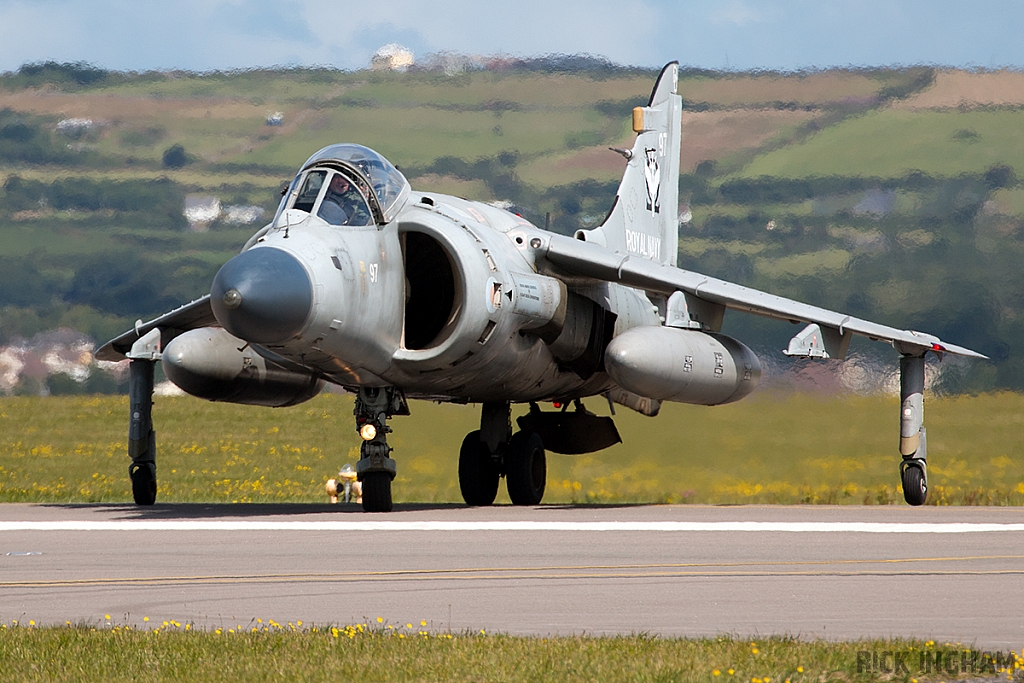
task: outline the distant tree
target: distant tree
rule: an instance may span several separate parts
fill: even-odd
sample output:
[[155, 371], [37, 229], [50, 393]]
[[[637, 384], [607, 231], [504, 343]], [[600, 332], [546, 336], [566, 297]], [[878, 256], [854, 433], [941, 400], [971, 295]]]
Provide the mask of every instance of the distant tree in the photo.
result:
[[15, 74], [5, 74], [5, 80], [9, 80], [16, 87], [35, 87], [46, 84], [81, 86], [89, 86], [98, 85], [109, 79], [113, 73], [83, 61], [59, 63], [55, 61], [24, 63]]
[[508, 167], [513, 167], [519, 162], [519, 154], [518, 150], [501, 151], [497, 156], [498, 162], [502, 165]]
[[1017, 180], [1014, 169], [1007, 165], [996, 165], [989, 168], [984, 175], [984, 181], [986, 186], [991, 189], [998, 189], [1012, 186], [1017, 184]]
[[183, 146], [179, 144], [175, 144], [165, 150], [162, 157], [162, 162], [165, 167], [170, 168], [180, 168], [186, 165], [190, 160]]
[[17, 121], [18, 122], [9, 123], [0, 128], [0, 138], [17, 142], [26, 142], [32, 139], [37, 134], [35, 130], [23, 122]]

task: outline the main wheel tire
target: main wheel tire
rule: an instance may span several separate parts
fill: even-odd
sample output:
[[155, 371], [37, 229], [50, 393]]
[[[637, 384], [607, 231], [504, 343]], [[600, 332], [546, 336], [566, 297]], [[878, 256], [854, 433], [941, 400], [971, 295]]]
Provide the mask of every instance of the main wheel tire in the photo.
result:
[[132, 485], [132, 490], [134, 502], [138, 505], [145, 506], [150, 506], [155, 503], [157, 490], [157, 485], [155, 467], [147, 464], [133, 464], [129, 467], [129, 472]]
[[486, 444], [480, 440], [480, 430], [468, 433], [463, 442], [460, 451], [458, 475], [461, 493], [468, 506], [488, 506], [493, 504], [498, 490], [500, 474]]
[[532, 506], [540, 504], [544, 493], [546, 482], [546, 456], [540, 436], [534, 432], [526, 431], [519, 431], [511, 438], [505, 453], [506, 475], [506, 484], [509, 496], [514, 505]]
[[362, 478], [362, 505], [365, 512], [390, 512], [393, 508], [391, 489], [392, 480], [388, 472], [366, 472]]
[[927, 495], [927, 488], [925, 476], [923, 470], [919, 467], [910, 465], [904, 467], [901, 476], [903, 490], [905, 499], [907, 503], [913, 506], [919, 506], [925, 503]]

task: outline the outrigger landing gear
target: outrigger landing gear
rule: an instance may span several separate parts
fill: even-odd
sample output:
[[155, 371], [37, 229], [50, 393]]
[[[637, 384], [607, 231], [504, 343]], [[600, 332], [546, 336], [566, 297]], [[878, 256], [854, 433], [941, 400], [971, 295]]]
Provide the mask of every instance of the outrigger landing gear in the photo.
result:
[[905, 355], [900, 358], [901, 408], [900, 451], [903, 459], [900, 465], [901, 481], [905, 499], [908, 504], [915, 506], [923, 505], [927, 498], [926, 431], [923, 425], [923, 401], [925, 360], [923, 355]]
[[500, 476], [505, 475], [509, 497], [514, 505], [536, 505], [541, 502], [546, 484], [546, 456], [541, 438], [537, 433], [524, 429], [512, 435], [510, 404], [505, 402], [483, 404], [480, 429], [469, 433], [464, 440], [460, 451], [459, 468], [460, 488], [465, 502], [471, 506], [490, 506], [496, 497]]
[[129, 468], [134, 503], [149, 506], [155, 503], [157, 490], [156, 469], [156, 449], [155, 432], [152, 425], [152, 413], [155, 363], [160, 359], [160, 332], [155, 328], [135, 342], [127, 356], [130, 360], [129, 369], [129, 384], [130, 416], [128, 442], [128, 452], [132, 461]]
[[387, 445], [386, 435], [392, 431], [385, 422], [393, 415], [409, 415], [408, 408], [403, 394], [395, 388], [360, 388], [355, 403], [356, 428], [363, 440], [360, 451], [360, 459], [356, 466], [357, 478], [362, 484], [362, 508], [368, 512], [390, 512], [393, 507], [391, 485], [396, 473], [396, 461], [389, 456], [393, 449]]

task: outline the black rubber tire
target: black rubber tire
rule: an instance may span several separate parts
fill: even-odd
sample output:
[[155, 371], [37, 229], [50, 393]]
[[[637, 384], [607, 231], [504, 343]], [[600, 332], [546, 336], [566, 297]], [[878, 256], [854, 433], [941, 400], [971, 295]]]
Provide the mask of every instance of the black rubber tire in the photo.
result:
[[143, 506], [150, 506], [154, 504], [156, 500], [157, 486], [155, 467], [144, 465], [138, 465], [132, 464], [129, 468], [129, 473], [132, 485], [132, 490], [134, 502], [138, 505]]
[[919, 506], [925, 503], [927, 496], [927, 487], [924, 474], [921, 468], [914, 466], [907, 466], [903, 468], [901, 479], [903, 491], [906, 502], [910, 505], [915, 506]]
[[519, 431], [511, 438], [505, 453], [506, 477], [506, 484], [509, 497], [514, 505], [531, 506], [540, 504], [544, 494], [546, 483], [546, 457], [541, 438], [537, 433], [528, 431]]
[[460, 451], [458, 472], [460, 489], [464, 500], [468, 506], [489, 506], [493, 504], [498, 490], [500, 474], [487, 446], [480, 439], [480, 430], [468, 433], [463, 442]]
[[365, 512], [390, 512], [393, 508], [391, 489], [392, 480], [388, 472], [368, 472], [362, 476], [362, 505]]

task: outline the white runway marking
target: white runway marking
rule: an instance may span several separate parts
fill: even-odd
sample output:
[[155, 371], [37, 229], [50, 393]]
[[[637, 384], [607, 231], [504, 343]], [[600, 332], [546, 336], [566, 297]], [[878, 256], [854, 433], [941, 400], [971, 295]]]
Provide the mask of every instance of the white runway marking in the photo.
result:
[[514, 521], [260, 521], [226, 520], [123, 520], [119, 521], [0, 521], [0, 532], [27, 531], [313, 531], [340, 532], [373, 531], [449, 531], [456, 532], [491, 531], [616, 532], [735, 532], [844, 533], [953, 534], [1004, 532], [1024, 532], [1024, 523], [898, 523], [838, 522], [600, 522]]

